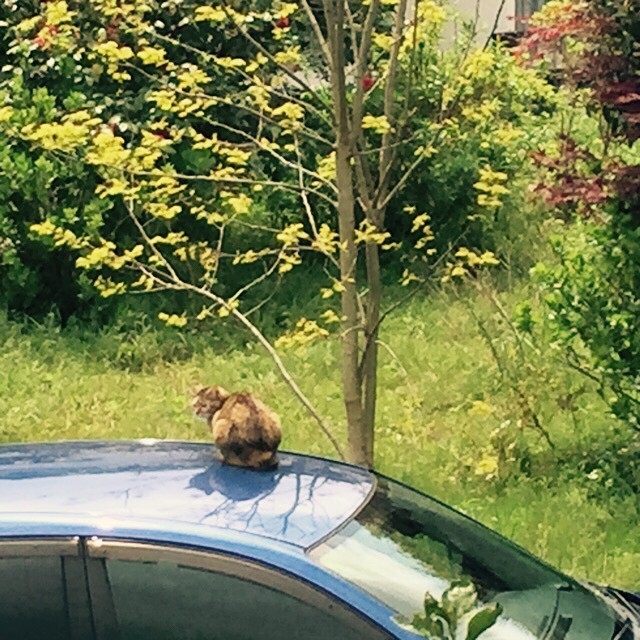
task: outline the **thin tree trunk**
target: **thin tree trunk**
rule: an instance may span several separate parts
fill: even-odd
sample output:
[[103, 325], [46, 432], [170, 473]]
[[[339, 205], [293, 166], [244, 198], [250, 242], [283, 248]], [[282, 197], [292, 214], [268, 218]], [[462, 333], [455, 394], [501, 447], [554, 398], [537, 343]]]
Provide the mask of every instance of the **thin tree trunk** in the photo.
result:
[[344, 0], [324, 0], [323, 5], [328, 27], [327, 43], [331, 59], [331, 70], [336, 136], [336, 179], [338, 195], [338, 216], [340, 243], [340, 266], [341, 282], [344, 288], [341, 294], [342, 328], [342, 356], [341, 361], [343, 394], [348, 427], [348, 458], [351, 463], [367, 465], [363, 423], [362, 386], [360, 373], [359, 332], [361, 328], [358, 310], [358, 296], [356, 284], [357, 248], [355, 241], [355, 200], [352, 163], [353, 147], [346, 90], [344, 20]]
[[348, 426], [348, 458], [351, 463], [368, 466], [369, 462], [367, 455], [367, 441], [363, 422], [362, 391], [359, 362], [359, 336], [360, 326], [358, 314], [357, 293], [355, 278], [355, 270], [357, 258], [357, 248], [355, 244], [355, 224], [354, 199], [349, 147], [342, 142], [338, 146], [336, 157], [339, 227], [341, 248], [340, 253], [340, 265], [341, 277], [344, 289], [341, 295], [341, 306], [343, 319], [342, 350], [342, 379], [343, 393]]
[[382, 289], [380, 270], [379, 248], [377, 244], [366, 245], [366, 262], [368, 289], [366, 310], [365, 333], [366, 339], [361, 368], [364, 393], [363, 422], [364, 454], [367, 466], [373, 467], [374, 461], [374, 445], [377, 392], [378, 327], [379, 329]]

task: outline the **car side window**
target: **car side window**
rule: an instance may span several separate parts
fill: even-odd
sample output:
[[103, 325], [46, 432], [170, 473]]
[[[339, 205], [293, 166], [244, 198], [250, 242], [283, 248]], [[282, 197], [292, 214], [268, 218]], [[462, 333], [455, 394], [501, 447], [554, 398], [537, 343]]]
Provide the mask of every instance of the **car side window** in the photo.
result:
[[112, 559], [106, 559], [106, 566], [121, 640], [247, 640], [363, 640], [362, 629], [354, 629], [342, 618], [284, 592], [245, 578], [168, 561], [146, 562]]
[[9, 640], [66, 640], [70, 639], [69, 619], [65, 594], [65, 586], [63, 570], [63, 559], [59, 557], [4, 557], [0, 556], [0, 636]]

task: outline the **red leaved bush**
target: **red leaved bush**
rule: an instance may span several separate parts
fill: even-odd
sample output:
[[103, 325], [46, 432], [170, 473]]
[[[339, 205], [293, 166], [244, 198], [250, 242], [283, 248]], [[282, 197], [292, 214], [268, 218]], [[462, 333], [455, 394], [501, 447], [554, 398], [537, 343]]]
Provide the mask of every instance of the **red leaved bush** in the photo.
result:
[[562, 208], [568, 205], [572, 205], [572, 209], [584, 214], [590, 213], [595, 205], [599, 205], [609, 199], [608, 191], [609, 181], [601, 174], [595, 174], [584, 167], [591, 167], [597, 159], [590, 152], [576, 144], [574, 140], [568, 136], [562, 135], [560, 141], [560, 150], [558, 156], [552, 156], [539, 151], [532, 154], [533, 159], [537, 165], [545, 169], [549, 180], [536, 185], [533, 190], [550, 205], [556, 208]]
[[[623, 0], [586, 0], [553, 7], [533, 19], [527, 33], [518, 46], [515, 54], [525, 63], [544, 60], [566, 86], [578, 89], [590, 89], [593, 102], [602, 112], [604, 127], [602, 133], [605, 150], [613, 138], [633, 142], [640, 137], [640, 59], [637, 55], [636, 43], [640, 36], [640, 4]], [[547, 180], [534, 188], [550, 205], [585, 215], [595, 214], [599, 205], [611, 198], [625, 201], [624, 208], [640, 221], [640, 166], [625, 166], [605, 156], [596, 158], [578, 145], [568, 133], [560, 139], [559, 154], [553, 158], [542, 153], [535, 154], [534, 160], [546, 170]]]

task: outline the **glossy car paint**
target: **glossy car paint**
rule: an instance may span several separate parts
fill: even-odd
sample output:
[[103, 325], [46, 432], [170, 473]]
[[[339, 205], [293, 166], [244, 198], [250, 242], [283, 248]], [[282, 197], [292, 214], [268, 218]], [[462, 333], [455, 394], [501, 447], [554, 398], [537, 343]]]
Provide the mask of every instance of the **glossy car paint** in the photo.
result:
[[260, 472], [223, 465], [215, 458], [213, 446], [188, 443], [151, 442], [146, 443], [75, 443], [8, 446], [0, 448], [0, 491], [2, 511], [67, 514], [98, 514], [123, 520], [130, 519], [169, 520], [187, 527], [206, 527], [244, 532], [306, 548], [331, 532], [353, 514], [366, 499], [372, 488], [373, 478], [366, 470], [307, 457], [282, 454], [277, 470]]
[[59, 536], [92, 536], [193, 546], [241, 556], [277, 568], [328, 591], [399, 638], [417, 638], [392, 623], [392, 611], [347, 582], [327, 572], [309, 559], [305, 552], [349, 520], [367, 501], [376, 483], [372, 474], [360, 468], [305, 456], [281, 453], [278, 469], [259, 472], [225, 466], [215, 459], [212, 446], [192, 443], [147, 440], [130, 442], [75, 442], [0, 446], [0, 538]]

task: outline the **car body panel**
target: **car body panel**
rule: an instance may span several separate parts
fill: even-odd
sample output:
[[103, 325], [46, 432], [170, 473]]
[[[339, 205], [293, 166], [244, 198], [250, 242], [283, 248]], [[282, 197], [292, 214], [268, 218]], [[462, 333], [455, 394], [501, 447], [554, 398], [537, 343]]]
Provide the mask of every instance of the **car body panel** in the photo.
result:
[[300, 546], [272, 541], [253, 534], [238, 534], [233, 531], [218, 530], [216, 539], [212, 539], [210, 527], [203, 526], [201, 536], [193, 526], [181, 527], [179, 523], [141, 521], [137, 523], [129, 519], [122, 523], [102, 516], [87, 516], [81, 524], [73, 517], [48, 514], [44, 517], [21, 513], [16, 514], [0, 513], [0, 555], [3, 540], [25, 539], [68, 538], [76, 536], [114, 541], [150, 543], [154, 546], [185, 547], [237, 557], [266, 566], [303, 581], [330, 594], [361, 615], [372, 621], [394, 638], [401, 640], [415, 640], [420, 637], [394, 623], [394, 611], [349, 582], [327, 571], [311, 560]]
[[[194, 443], [145, 440], [132, 442], [83, 442], [0, 446], [0, 512], [67, 515], [81, 525], [89, 515], [117, 518], [126, 533], [126, 521], [165, 521], [170, 531], [178, 523], [183, 530], [193, 527], [196, 535], [203, 536], [203, 527], [249, 533], [276, 541], [307, 548], [329, 534], [352, 516], [368, 498], [375, 482], [373, 475], [360, 468], [299, 455], [281, 454], [278, 469], [258, 471], [228, 467], [215, 458], [213, 446]], [[212, 538], [217, 538], [218, 532], [211, 531]]]
[[118, 442], [73, 442], [15, 445], [0, 445], [0, 546], [3, 540], [78, 537], [141, 542], [193, 548], [240, 557], [281, 571], [325, 591], [375, 623], [396, 639], [414, 640], [417, 636], [393, 623], [394, 611], [347, 581], [325, 570], [306, 555], [306, 550], [349, 521], [367, 501], [376, 483], [373, 474], [358, 467], [282, 452], [278, 469], [271, 471], [255, 471], [226, 467], [214, 458], [212, 446], [205, 444], [146, 440]]
[[[421, 637], [395, 621], [396, 613], [383, 599], [319, 563], [314, 553], [351, 522], [367, 513], [363, 508], [384, 488], [386, 481], [365, 469], [309, 456], [281, 453], [279, 467], [265, 472], [225, 466], [215, 456], [211, 444], [168, 441], [144, 440], [109, 442], [76, 442], [0, 445], [0, 558], [4, 541], [48, 541], [64, 538], [80, 538], [80, 548], [87, 549], [109, 542], [121, 547], [129, 543], [194, 550], [241, 559], [276, 570], [278, 575], [291, 577], [294, 588], [302, 588], [301, 581], [327, 594], [374, 623], [393, 639], [414, 640]], [[626, 598], [624, 608], [632, 609]]]

